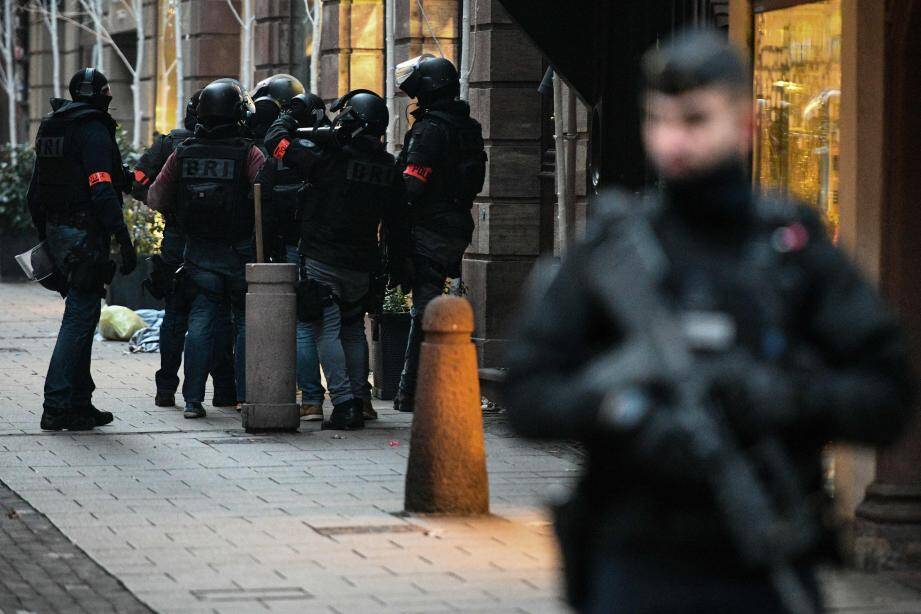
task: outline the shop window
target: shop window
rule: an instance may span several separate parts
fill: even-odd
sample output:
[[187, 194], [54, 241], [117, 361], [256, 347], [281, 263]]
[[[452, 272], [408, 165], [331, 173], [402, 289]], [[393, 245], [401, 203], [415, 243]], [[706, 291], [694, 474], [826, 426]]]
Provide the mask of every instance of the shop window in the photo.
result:
[[174, 13], [174, 3], [178, 0], [158, 0], [158, 39], [156, 47], [157, 51], [156, 101], [155, 114], [155, 130], [160, 133], [166, 133], [178, 126], [177, 108], [176, 93], [178, 88], [176, 65], [176, 37]]
[[[822, 213], [832, 235], [837, 238], [839, 225], [838, 176], [841, 64], [841, 0], [824, 0], [789, 6], [789, 2], [778, 3], [786, 7], [756, 12], [754, 27], [754, 93], [756, 105], [756, 127], [753, 160], [753, 176], [755, 183], [765, 189], [778, 191], [804, 201]], [[771, 2], [762, 2], [770, 9]]]

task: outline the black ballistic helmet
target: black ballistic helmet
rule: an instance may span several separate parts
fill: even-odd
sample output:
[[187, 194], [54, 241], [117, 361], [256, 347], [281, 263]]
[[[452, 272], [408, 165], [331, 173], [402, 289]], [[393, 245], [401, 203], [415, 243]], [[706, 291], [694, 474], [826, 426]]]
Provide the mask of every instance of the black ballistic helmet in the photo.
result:
[[193, 94], [188, 102], [185, 110], [184, 127], [188, 130], [193, 131], [198, 121], [197, 109], [202, 90], [200, 89]]
[[197, 113], [199, 122], [207, 126], [211, 127], [227, 123], [243, 123], [254, 112], [253, 103], [240, 84], [235, 80], [226, 78], [217, 80], [204, 87], [199, 98]]
[[296, 120], [301, 127], [313, 127], [330, 123], [326, 114], [327, 109], [323, 100], [315, 94], [308, 92], [296, 95], [289, 100], [288, 111]]
[[289, 74], [278, 74], [267, 78], [257, 83], [252, 93], [252, 98], [257, 102], [263, 98], [269, 98], [277, 102], [281, 109], [286, 109], [291, 99], [297, 95], [304, 94], [306, 90], [301, 82], [295, 77]]
[[389, 112], [385, 101], [377, 94], [369, 90], [360, 89], [350, 92], [341, 98], [331, 107], [331, 111], [339, 112], [333, 124], [342, 127], [354, 136], [364, 134], [372, 136], [383, 136], [389, 124]]
[[737, 50], [715, 31], [704, 29], [684, 31], [661, 47], [652, 49], [644, 56], [642, 64], [645, 89], [675, 95], [706, 87], [723, 86], [735, 91], [746, 92], [751, 85], [749, 72]]
[[409, 96], [422, 101], [456, 97], [459, 93], [459, 77], [457, 69], [449, 60], [429, 55], [423, 55], [402, 63], [395, 68], [395, 77], [397, 86]]
[[111, 97], [109, 90], [108, 81], [105, 75], [97, 69], [88, 67], [80, 70], [74, 74], [69, 83], [69, 93], [73, 101], [85, 102], [107, 111]]

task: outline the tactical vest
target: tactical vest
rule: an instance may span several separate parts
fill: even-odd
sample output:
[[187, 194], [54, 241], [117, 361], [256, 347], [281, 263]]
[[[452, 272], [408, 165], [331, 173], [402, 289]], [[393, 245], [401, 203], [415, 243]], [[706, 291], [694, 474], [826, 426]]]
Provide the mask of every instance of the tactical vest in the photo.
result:
[[397, 169], [392, 156], [384, 151], [369, 151], [350, 145], [337, 152], [307, 192], [302, 227], [301, 252], [311, 258], [358, 271], [376, 271], [380, 267], [381, 257], [378, 241], [378, 228], [384, 209], [394, 198], [395, 185], [399, 185]]
[[254, 214], [246, 168], [247, 157], [252, 146], [251, 141], [239, 138], [219, 139], [213, 140], [194, 137], [183, 142], [176, 150], [176, 160], [179, 176], [179, 190], [177, 198], [177, 215], [184, 232], [190, 237], [229, 243], [245, 239], [253, 233]]
[[81, 161], [80, 144], [76, 136], [80, 126], [94, 120], [99, 120], [110, 129], [112, 154], [111, 180], [117, 193], [126, 184], [121, 165], [121, 158], [114, 137], [114, 123], [108, 115], [84, 103], [66, 103], [46, 117], [40, 123], [35, 143], [36, 165], [38, 174], [37, 189], [37, 200], [46, 212], [58, 215], [85, 212], [91, 208], [91, 194], [89, 182], [89, 173], [100, 169], [86, 169]]
[[297, 245], [299, 238], [299, 232], [301, 221], [301, 208], [299, 200], [299, 193], [304, 184], [303, 177], [297, 170], [284, 165], [283, 160], [269, 157], [267, 164], [276, 163], [272, 196], [272, 202], [282, 235], [287, 245]]

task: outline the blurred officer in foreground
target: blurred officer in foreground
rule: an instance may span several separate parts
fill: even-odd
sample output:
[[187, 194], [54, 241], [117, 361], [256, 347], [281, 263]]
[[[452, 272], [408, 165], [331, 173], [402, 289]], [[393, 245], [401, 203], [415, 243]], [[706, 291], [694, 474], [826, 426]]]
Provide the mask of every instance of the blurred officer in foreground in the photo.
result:
[[396, 70], [397, 86], [410, 97], [416, 99], [419, 106], [412, 114], [416, 121], [406, 136], [400, 159], [411, 215], [412, 226], [411, 253], [404, 266], [401, 282], [405, 290], [412, 289], [413, 304], [411, 329], [405, 356], [405, 364], [393, 409], [406, 412], [413, 412], [419, 357], [423, 333], [422, 319], [425, 308], [430, 301], [443, 293], [445, 280], [460, 277], [463, 254], [471, 240], [474, 226], [471, 208], [484, 183], [486, 158], [480, 124], [471, 117], [468, 102], [459, 99], [459, 76], [453, 64], [444, 58], [422, 56], [403, 63]]
[[[161, 366], [155, 376], [156, 386], [155, 405], [162, 407], [174, 407], [179, 381], [178, 372], [181, 365], [188, 323], [190, 289], [187, 281], [181, 274], [177, 279], [177, 273], [183, 265], [186, 241], [174, 212], [167, 211], [163, 213], [164, 228], [160, 254], [152, 258], [152, 272], [146, 286], [153, 296], [165, 300], [165, 312], [160, 333], [160, 352]], [[166, 134], [157, 135], [152, 145], [140, 158], [133, 174], [132, 193], [134, 198], [146, 204], [149, 187], [156, 178], [167, 159], [181, 142], [192, 137], [197, 123], [197, 106], [201, 90], [191, 96], [187, 105], [183, 128], [175, 129]], [[215, 326], [215, 346], [213, 350], [211, 373], [215, 391], [213, 405], [217, 407], [233, 407], [237, 404], [233, 365], [233, 337], [229, 306], [221, 312]]]
[[110, 259], [110, 241], [113, 235], [120, 247], [123, 275], [136, 269], [136, 254], [122, 214], [122, 192], [128, 184], [115, 138], [116, 124], [108, 112], [111, 95], [106, 77], [93, 67], [77, 71], [70, 81], [69, 90], [72, 100], [51, 99], [52, 112], [40, 123], [35, 145], [36, 161], [27, 197], [32, 218], [41, 240], [46, 242], [62, 280], [59, 291], [66, 296], [64, 313], [45, 383], [41, 428], [47, 430], [86, 430], [112, 422], [113, 414], [95, 409], [91, 399], [95, 387], [90, 371], [93, 338], [100, 317], [100, 300], [105, 294], [105, 285], [111, 282], [117, 266]]
[[835, 552], [829, 502], [823, 488], [822, 449], [831, 440], [877, 445], [893, 442], [910, 414], [911, 378], [903, 335], [873, 289], [828, 238], [814, 211], [779, 198], [754, 196], [746, 171], [753, 126], [748, 72], [736, 52], [715, 34], [699, 32], [684, 35], [646, 56], [643, 136], [648, 157], [660, 176], [662, 189], [639, 197], [600, 195], [586, 240], [567, 255], [559, 271], [537, 282], [510, 352], [507, 397], [512, 424], [526, 437], [581, 440], [588, 452], [587, 469], [572, 499], [558, 508], [557, 524], [566, 563], [569, 597], [581, 612], [818, 612], [822, 606], [813, 570], [817, 561]]
[[[300, 264], [298, 249], [301, 234], [302, 218], [301, 198], [307, 188], [302, 170], [286, 165], [281, 158], [269, 157], [263, 166], [255, 182], [262, 184], [263, 209], [272, 212], [272, 219], [267, 221], [267, 231], [272, 235], [267, 243], [274, 246], [272, 261]], [[325, 391], [321, 382], [317, 344], [312, 325], [299, 321], [297, 327], [296, 380], [302, 396], [300, 413], [303, 420], [322, 420]], [[311, 93], [301, 93], [282, 101], [283, 112], [293, 118], [299, 128], [311, 128], [330, 125], [325, 104], [319, 97]]]
[[187, 239], [184, 272], [196, 292], [191, 304], [185, 348], [183, 392], [186, 418], [205, 417], [203, 403], [207, 376], [211, 365], [217, 322], [228, 305], [232, 311], [235, 342], [236, 400], [245, 401], [245, 264], [255, 260], [254, 215], [251, 186], [265, 158], [251, 140], [242, 137], [247, 117], [252, 111], [251, 102], [240, 85], [232, 80], [223, 79], [211, 83], [202, 90], [198, 105], [198, 123], [194, 137], [181, 143], [169, 157], [149, 191], [148, 204], [153, 210], [174, 212]]
[[393, 157], [384, 148], [382, 137], [388, 125], [389, 115], [385, 102], [375, 92], [357, 90], [347, 94], [331, 108], [338, 113], [331, 129], [314, 130], [313, 140], [296, 137], [297, 121], [289, 115], [282, 115], [267, 133], [266, 145], [276, 158], [301, 172], [309, 187], [303, 207], [301, 233], [302, 283], [299, 289], [299, 319], [312, 322], [334, 409], [324, 428], [343, 430], [363, 428], [370, 407], [370, 390], [368, 382], [368, 348], [364, 330], [364, 316], [370, 303], [382, 300], [372, 289], [372, 278], [380, 279], [383, 270], [380, 237], [388, 248], [390, 257], [399, 262], [407, 242], [407, 227], [402, 185]]

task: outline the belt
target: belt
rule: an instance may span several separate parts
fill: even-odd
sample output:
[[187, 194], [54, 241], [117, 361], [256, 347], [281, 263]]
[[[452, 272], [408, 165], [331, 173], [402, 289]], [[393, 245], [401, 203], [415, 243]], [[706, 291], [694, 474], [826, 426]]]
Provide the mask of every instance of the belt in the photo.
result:
[[90, 229], [94, 224], [94, 219], [89, 211], [84, 210], [82, 211], [77, 211], [55, 212], [49, 211], [46, 216], [47, 222], [57, 225], [64, 225], [85, 230]]

